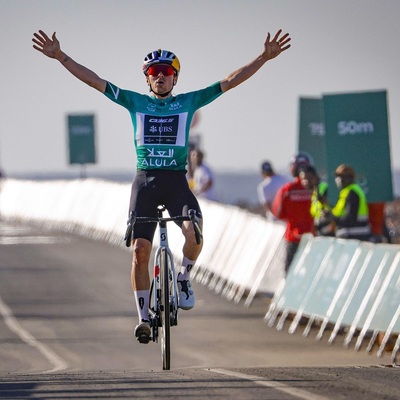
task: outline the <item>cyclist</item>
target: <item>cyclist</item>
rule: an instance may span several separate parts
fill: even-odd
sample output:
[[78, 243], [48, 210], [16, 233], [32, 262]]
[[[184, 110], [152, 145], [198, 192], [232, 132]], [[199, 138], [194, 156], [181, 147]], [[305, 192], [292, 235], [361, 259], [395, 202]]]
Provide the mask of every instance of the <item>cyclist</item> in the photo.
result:
[[[57, 60], [75, 77], [104, 94], [110, 99], [128, 110], [132, 119], [134, 131], [134, 141], [137, 157], [137, 172], [132, 185], [130, 211], [135, 211], [137, 216], [157, 216], [156, 206], [163, 203], [171, 216], [180, 215], [188, 209], [195, 209], [201, 225], [202, 216], [198, 202], [190, 190], [185, 176], [189, 142], [188, 139], [191, 120], [196, 110], [208, 104], [225, 92], [237, 86], [252, 76], [268, 61], [276, 57], [289, 48], [291, 39], [288, 34], [279, 30], [272, 39], [268, 32], [262, 53], [252, 61], [232, 73], [226, 78], [204, 89], [178, 95], [172, 93], [174, 87], [177, 83], [180, 71], [180, 61], [173, 52], [159, 49], [148, 54], [144, 59], [143, 72], [151, 95], [145, 95], [122, 89], [99, 76], [89, 69], [78, 63], [61, 50], [55, 31], [51, 38], [40, 29], [32, 39], [34, 48], [49, 57]], [[139, 316], [139, 323], [135, 329], [135, 337], [150, 335], [151, 330], [148, 318], [149, 294], [150, 281], [148, 267], [156, 224], [136, 224], [133, 233], [133, 257], [131, 279]], [[194, 305], [194, 295], [190, 280], [190, 272], [201, 251], [202, 244], [197, 245], [191, 222], [185, 222], [181, 226], [184, 237], [182, 268], [177, 277], [180, 294], [179, 304], [182, 309], [191, 309]]]

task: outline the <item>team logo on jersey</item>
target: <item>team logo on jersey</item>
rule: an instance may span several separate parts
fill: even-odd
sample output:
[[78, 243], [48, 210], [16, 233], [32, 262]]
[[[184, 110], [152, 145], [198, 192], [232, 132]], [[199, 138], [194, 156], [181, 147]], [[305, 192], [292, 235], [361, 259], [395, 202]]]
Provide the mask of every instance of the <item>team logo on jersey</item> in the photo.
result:
[[146, 158], [142, 162], [142, 167], [161, 168], [176, 167], [177, 163], [174, 157], [174, 149], [162, 150], [151, 148], [146, 148], [148, 153]]
[[145, 115], [144, 122], [144, 144], [163, 145], [175, 145], [177, 140], [179, 121], [179, 115], [173, 115], [164, 117], [160, 117]]

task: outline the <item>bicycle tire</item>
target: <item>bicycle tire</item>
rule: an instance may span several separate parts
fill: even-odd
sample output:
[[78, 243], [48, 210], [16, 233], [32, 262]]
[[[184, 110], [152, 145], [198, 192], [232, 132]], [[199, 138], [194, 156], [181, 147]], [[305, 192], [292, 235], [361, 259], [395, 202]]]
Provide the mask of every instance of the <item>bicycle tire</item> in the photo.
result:
[[151, 338], [153, 342], [158, 342], [159, 315], [157, 307], [158, 307], [159, 301], [157, 293], [158, 293], [158, 286], [155, 278], [154, 277], [151, 283], [149, 299], [149, 314], [151, 322], [152, 334]]
[[165, 248], [162, 248], [160, 254], [160, 275], [161, 297], [161, 340], [161, 348], [162, 356], [163, 370], [170, 370], [170, 360], [171, 356], [170, 339], [170, 287], [169, 283], [170, 279], [170, 262], [168, 254]]

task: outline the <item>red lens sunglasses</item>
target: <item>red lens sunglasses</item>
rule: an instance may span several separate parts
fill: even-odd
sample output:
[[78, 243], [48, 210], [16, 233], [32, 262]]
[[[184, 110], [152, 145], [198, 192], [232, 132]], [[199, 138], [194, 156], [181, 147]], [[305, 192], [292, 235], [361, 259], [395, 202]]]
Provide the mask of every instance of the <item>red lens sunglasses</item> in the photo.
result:
[[153, 76], [157, 76], [161, 73], [165, 76], [169, 76], [174, 75], [175, 71], [174, 70], [171, 66], [162, 64], [158, 65], [154, 65], [148, 68], [150, 69], [147, 70], [147, 74]]

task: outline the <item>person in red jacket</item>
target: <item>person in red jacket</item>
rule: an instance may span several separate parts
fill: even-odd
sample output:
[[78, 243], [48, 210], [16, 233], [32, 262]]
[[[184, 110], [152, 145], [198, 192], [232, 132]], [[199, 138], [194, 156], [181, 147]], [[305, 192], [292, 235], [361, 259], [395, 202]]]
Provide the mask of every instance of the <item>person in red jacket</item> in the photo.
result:
[[299, 173], [302, 168], [311, 165], [310, 158], [306, 155], [300, 153], [292, 157], [290, 164], [290, 169], [294, 180], [282, 186], [278, 191], [272, 205], [272, 212], [276, 218], [286, 222], [286, 229], [285, 233], [286, 247], [285, 271], [286, 275], [299, 244], [302, 234], [307, 233], [313, 233], [314, 229], [313, 219], [310, 213], [312, 190], [304, 188], [299, 177]]

